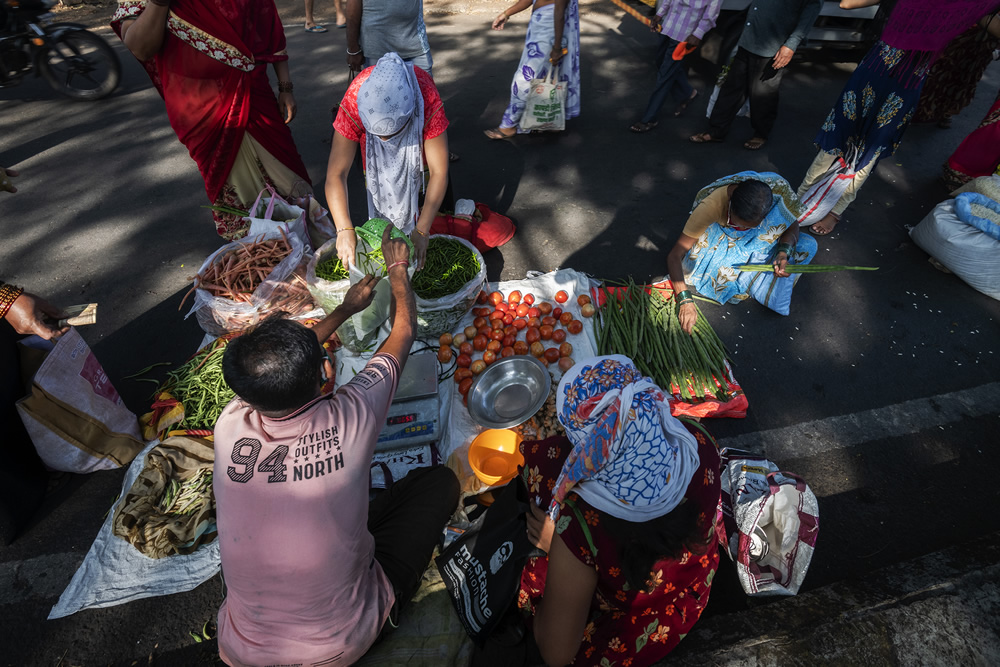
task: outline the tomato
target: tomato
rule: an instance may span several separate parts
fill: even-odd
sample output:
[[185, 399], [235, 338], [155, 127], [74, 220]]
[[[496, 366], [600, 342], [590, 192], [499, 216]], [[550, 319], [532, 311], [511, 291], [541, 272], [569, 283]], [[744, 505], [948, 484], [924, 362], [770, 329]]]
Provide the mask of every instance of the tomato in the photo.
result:
[[501, 349], [502, 345], [500, 341], [496, 340], [490, 340], [487, 345], [487, 351], [491, 351], [495, 353]]
[[486, 367], [486, 363], [482, 359], [478, 359], [470, 364], [470, 369], [474, 375], [479, 375]]
[[563, 309], [560, 307], [555, 307], [552, 312], [551, 316], [557, 319], [559, 319], [563, 312]]
[[553, 327], [550, 325], [543, 325], [539, 330], [541, 340], [551, 340], [553, 333]]
[[453, 352], [451, 347], [443, 345], [439, 348], [437, 356], [438, 360], [443, 364], [447, 364], [452, 360]]
[[506, 358], [515, 354], [514, 348], [510, 346], [506, 346], [501, 349], [501, 358]]
[[513, 324], [508, 325], [503, 328], [504, 337], [509, 336], [516, 337], [517, 333], [517, 329]]
[[546, 325], [551, 327], [555, 327], [558, 321], [555, 317], [547, 316], [541, 319], [542, 325]]
[[546, 302], [540, 302], [537, 307], [541, 314], [547, 315], [552, 312], [553, 307], [550, 303]]
[[458, 354], [457, 361], [457, 365], [461, 368], [469, 368], [471, 364], [471, 357], [467, 354]]
[[502, 341], [502, 347], [512, 347], [515, 341], [515, 336], [511, 335], [505, 335]]
[[497, 341], [501, 341], [505, 336], [504, 332], [499, 329], [493, 329], [488, 336], [490, 340]]
[[496, 352], [489, 350], [484, 352], [482, 360], [487, 366], [490, 365], [496, 361]]
[[439, 338], [439, 344], [442, 346], [450, 346], [453, 341], [453, 336], [449, 333], [444, 333]]
[[507, 303], [506, 303], [502, 301], [496, 305], [495, 309], [498, 311], [501, 311], [505, 313], [509, 311], [511, 309], [510, 308]]
[[526, 293], [522, 298], [522, 302], [530, 306], [534, 303], [535, 299], [534, 295], [530, 293]]
[[485, 317], [476, 317], [473, 322], [472, 326], [474, 326], [477, 330], [482, 327], [486, 325], [488, 321], [487, 321]]
[[544, 348], [542, 342], [536, 341], [530, 344], [529, 353], [537, 358], [543, 357], [544, 353]]
[[583, 327], [583, 323], [578, 320], [572, 320], [567, 326], [568, 331], [572, 334], [578, 334], [582, 332]]
[[504, 300], [503, 296], [499, 291], [494, 291], [489, 295], [488, 300], [489, 303], [495, 306]]
[[530, 344], [535, 342], [540, 339], [540, 329], [535, 327], [529, 327], [525, 333], [525, 338], [526, 342]]
[[560, 353], [558, 348], [549, 348], [544, 351], [544, 355], [547, 361], [551, 363], [557, 362], [560, 357]]
[[511, 325], [514, 319], [515, 319], [514, 314], [507, 312], [504, 317], [503, 322], [507, 325]]
[[472, 347], [475, 348], [476, 352], [481, 352], [486, 349], [486, 344], [490, 342], [486, 336], [480, 335], [472, 339]]
[[569, 299], [567, 292], [561, 290], [556, 293], [554, 298], [556, 302], [560, 303], [564, 303]]
[[558, 363], [559, 369], [564, 373], [570, 369], [574, 364], [574, 360], [570, 357], [561, 357]]
[[591, 299], [589, 295], [582, 294], [577, 297], [577, 302], [579, 306], [583, 306], [591, 303]]
[[516, 315], [519, 317], [523, 317], [527, 314], [530, 309], [528, 305], [521, 303], [516, 308]]
[[463, 343], [467, 341], [467, 336], [463, 333], [459, 333], [453, 337], [452, 344], [456, 346], [460, 346]]
[[502, 330], [505, 326], [503, 319], [490, 320], [490, 324], [488, 328], [496, 330]]
[[469, 341], [465, 341], [460, 345], [459, 350], [460, 354], [471, 356], [474, 350], [473, 342]]
[[491, 308], [477, 308], [472, 311], [474, 316], [479, 317], [487, 317], [492, 310]]
[[572, 313], [568, 312], [563, 312], [559, 318], [560, 323], [564, 325], [568, 325], [574, 319]]
[[483, 290], [481, 290], [477, 297], [476, 303], [483, 304], [487, 303], [489, 296], [490, 295]]
[[457, 368], [455, 372], [454, 376], [456, 383], [460, 383], [463, 380], [467, 378], [471, 378], [472, 376], [471, 370], [467, 368]]
[[486, 326], [481, 328], [477, 331], [477, 335], [481, 335], [484, 336], [489, 337], [490, 334], [494, 329], [489, 326]]
[[567, 342], [563, 342], [558, 349], [561, 357], [568, 357], [572, 355], [573, 351], [573, 347], [571, 343]]
[[555, 329], [552, 334], [552, 341], [558, 343], [562, 343], [566, 338], [566, 331], [562, 329]]
[[471, 339], [476, 335], [478, 327], [470, 326], [465, 327], [463, 332], [467, 339]]
[[583, 317], [591, 317], [596, 313], [595, 307], [590, 303], [586, 303], [581, 308], [581, 313]]
[[508, 302], [512, 304], [516, 304], [520, 303], [522, 299], [522, 295], [520, 291], [514, 290], [508, 296]]
[[512, 323], [515, 329], [519, 331], [525, 328], [528, 324], [526, 320], [520, 318], [516, 318]]
[[506, 312], [498, 310], [494, 310], [496, 311], [491, 312], [489, 316], [489, 320], [495, 320], [499, 319], [502, 320]]
[[458, 389], [462, 396], [466, 396], [468, 393], [473, 383], [473, 379], [471, 377], [460, 380]]
[[523, 355], [528, 353], [529, 349], [528, 343], [524, 341], [519, 340], [515, 342], [513, 348], [515, 354], [519, 355]]
[[541, 326], [542, 322], [540, 318], [536, 317], [530, 317], [527, 321], [527, 325], [530, 327], [537, 327]]
[[538, 308], [532, 307], [528, 309], [527, 314], [528, 317], [539, 317], [541, 316], [541, 312]]
[[540, 357], [538, 357], [539, 362], [542, 363], [543, 366], [547, 368], [550, 365], [548, 361], [545, 357], [543, 352], [543, 355]]

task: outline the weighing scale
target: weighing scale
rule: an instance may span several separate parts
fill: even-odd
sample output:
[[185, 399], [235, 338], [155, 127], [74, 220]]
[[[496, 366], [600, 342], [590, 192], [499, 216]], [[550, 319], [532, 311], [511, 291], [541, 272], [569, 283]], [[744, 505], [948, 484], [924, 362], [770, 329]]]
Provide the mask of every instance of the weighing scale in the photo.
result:
[[436, 441], [440, 438], [439, 425], [440, 402], [438, 392], [438, 367], [436, 353], [421, 353], [409, 356], [400, 378], [398, 387], [388, 413], [385, 425], [379, 435], [375, 451], [380, 452], [399, 449]]

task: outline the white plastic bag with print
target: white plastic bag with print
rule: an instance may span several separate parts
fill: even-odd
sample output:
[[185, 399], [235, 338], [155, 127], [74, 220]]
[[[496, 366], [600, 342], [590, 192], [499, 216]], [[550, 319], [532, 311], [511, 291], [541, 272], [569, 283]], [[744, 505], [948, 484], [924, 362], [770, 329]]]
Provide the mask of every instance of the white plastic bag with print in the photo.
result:
[[779, 470], [774, 463], [761, 456], [727, 448], [722, 451], [720, 515], [717, 526], [719, 540], [736, 565], [738, 576], [745, 592], [750, 596], [795, 595], [804, 580], [813, 554], [818, 534], [819, 523], [817, 499], [804, 480], [797, 475]]
[[567, 93], [567, 83], [556, 79], [556, 72], [558, 68], [552, 67], [548, 77], [531, 81], [524, 111], [519, 124], [520, 129], [524, 131], [563, 131], [565, 127], [565, 104]]
[[146, 445], [141, 436], [137, 417], [124, 404], [93, 352], [75, 329], [71, 329], [54, 344], [34, 336], [21, 342], [25, 369], [43, 359], [33, 374], [29, 393], [16, 404], [18, 412], [42, 461], [50, 468], [64, 472], [84, 473], [117, 468], [128, 464]]

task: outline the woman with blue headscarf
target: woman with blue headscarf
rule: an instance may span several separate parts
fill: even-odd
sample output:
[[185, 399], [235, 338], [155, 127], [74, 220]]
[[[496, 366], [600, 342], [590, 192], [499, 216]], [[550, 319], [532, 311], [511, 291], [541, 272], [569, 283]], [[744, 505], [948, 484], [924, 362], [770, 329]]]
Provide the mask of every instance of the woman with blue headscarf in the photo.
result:
[[353, 79], [339, 107], [335, 121], [326, 182], [326, 197], [337, 231], [337, 252], [342, 261], [354, 261], [356, 241], [348, 204], [347, 179], [360, 143], [368, 203], [368, 218], [385, 218], [409, 236], [414, 245], [417, 271], [423, 266], [430, 229], [448, 190], [448, 166], [447, 121], [440, 96], [430, 75], [402, 60], [397, 53], [387, 53], [372, 67], [365, 69]]
[[[542, 661], [550, 665], [649, 665], [665, 657], [694, 625], [706, 604], [719, 557], [715, 539], [715, 516], [720, 494], [720, 458], [713, 438], [699, 425], [671, 417], [666, 395], [626, 357], [614, 355], [581, 360], [564, 375], [557, 389], [556, 412], [567, 436], [520, 445], [525, 459], [524, 478], [534, 503], [528, 518], [528, 538], [548, 556], [529, 559], [522, 573], [517, 608], [530, 617], [519, 655], [503, 655], [509, 665]], [[486, 649], [497, 654], [494, 642]]]

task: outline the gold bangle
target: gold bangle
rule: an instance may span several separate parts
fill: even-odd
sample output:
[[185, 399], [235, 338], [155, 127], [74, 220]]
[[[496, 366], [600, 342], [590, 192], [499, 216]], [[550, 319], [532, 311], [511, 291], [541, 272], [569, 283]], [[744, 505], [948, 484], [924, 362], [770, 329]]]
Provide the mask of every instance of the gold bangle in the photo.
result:
[[350, 228], [336, 229], [337, 234], [338, 233], [343, 232], [351, 232], [356, 234], [356, 232], [354, 228]]
[[426, 238], [429, 238], [429, 235], [421, 230], [417, 227], [415, 225], [414, 229], [417, 233]]

